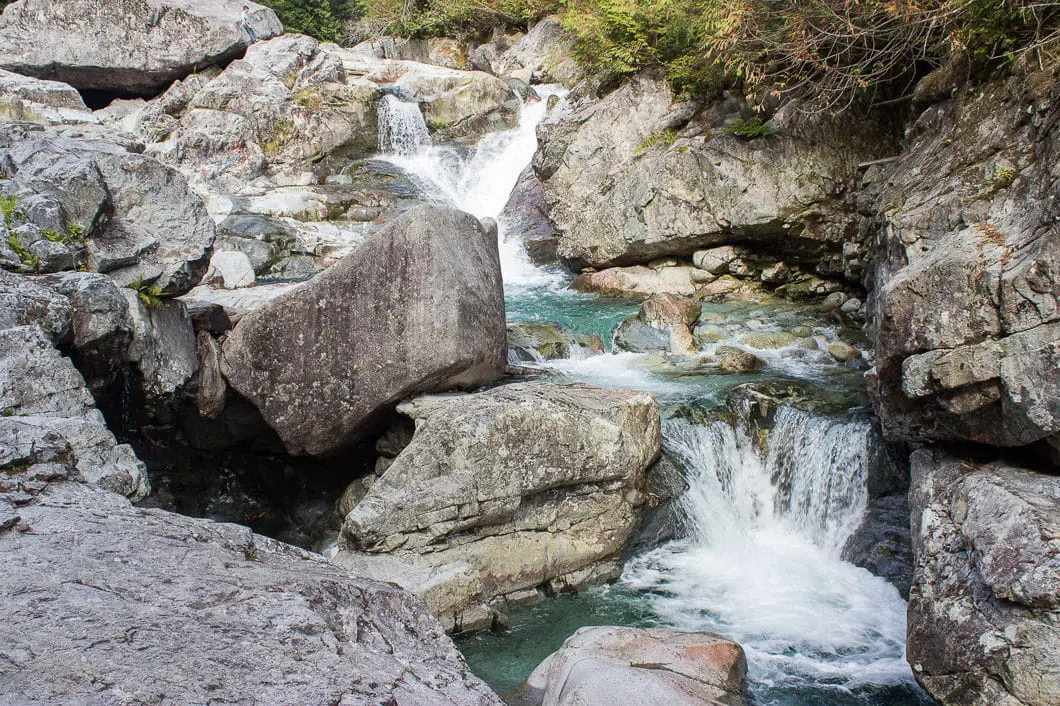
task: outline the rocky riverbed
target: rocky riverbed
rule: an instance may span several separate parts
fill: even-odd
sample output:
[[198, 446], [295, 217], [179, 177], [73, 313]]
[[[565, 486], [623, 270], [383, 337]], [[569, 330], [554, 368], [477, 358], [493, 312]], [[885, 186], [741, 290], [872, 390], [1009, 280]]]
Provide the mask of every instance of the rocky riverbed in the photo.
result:
[[1056, 518], [1060, 513], [1060, 264], [1060, 92], [1055, 71], [1017, 61], [985, 77], [956, 77], [953, 66], [925, 76], [911, 98], [861, 115], [811, 113], [795, 100], [767, 107], [770, 131], [752, 139], [733, 128], [751, 107], [739, 94], [687, 100], [653, 70], [602, 82], [579, 66], [556, 18], [477, 41], [385, 37], [348, 47], [285, 32], [271, 9], [251, 4], [256, 43], [239, 27], [240, 2], [115, 0], [102, 11], [84, 0], [17, 0], [0, 13], [0, 446], [0, 606], [0, 699], [14, 703], [616, 703], [1053, 704], [1060, 700], [1060, 570]]

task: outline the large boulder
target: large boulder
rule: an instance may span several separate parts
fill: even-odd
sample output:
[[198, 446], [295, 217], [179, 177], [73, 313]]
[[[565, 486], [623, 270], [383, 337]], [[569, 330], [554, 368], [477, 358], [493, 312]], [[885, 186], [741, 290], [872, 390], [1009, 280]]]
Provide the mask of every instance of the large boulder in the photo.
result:
[[859, 163], [886, 156], [897, 149], [886, 127], [867, 119], [807, 117], [790, 104], [771, 119], [774, 136], [745, 140], [732, 127], [743, 106], [732, 97], [706, 106], [677, 102], [662, 76], [651, 71], [637, 75], [603, 98], [562, 112], [542, 130], [542, 143], [534, 164], [543, 182], [551, 220], [562, 234], [558, 254], [575, 265], [607, 266], [637, 264], [668, 255], [690, 255], [699, 248], [735, 242], [748, 243], [781, 256], [788, 262], [806, 263], [822, 270], [842, 272], [843, 244], [857, 235], [858, 218], [841, 203], [841, 193], [855, 186]]
[[[135, 290], [123, 289], [121, 293], [127, 302], [132, 324], [132, 340], [125, 358], [135, 372], [143, 407], [142, 411], [152, 420], [166, 423], [171, 421], [181, 393], [188, 386], [197, 370], [199, 360], [196, 347], [196, 335], [185, 304], [177, 299], [146, 303]], [[135, 410], [125, 410], [131, 414]]]
[[1037, 706], [1060, 703], [1060, 514], [1060, 477], [999, 462], [983, 463], [961, 459], [943, 452], [923, 449], [913, 453], [911, 496], [915, 575], [909, 603], [907, 657], [919, 682], [942, 703], [994, 704]]
[[476, 629], [490, 626], [507, 601], [531, 600], [542, 591], [559, 591], [616, 578], [622, 549], [634, 529], [644, 497], [645, 471], [660, 454], [660, 413], [652, 396], [641, 392], [603, 390], [579, 384], [522, 383], [470, 395], [421, 397], [398, 408], [417, 423], [412, 439], [368, 489], [346, 517], [340, 542], [344, 549], [335, 560], [357, 572], [394, 581], [420, 594], [449, 629]]
[[370, 430], [378, 415], [403, 399], [418, 393], [486, 384], [496, 379], [506, 367], [505, 316], [497, 243], [473, 217], [451, 208], [420, 207], [404, 214], [330, 270], [244, 316], [224, 344], [223, 373], [233, 388], [255, 404], [292, 454], [325, 455], [336, 452]]
[[582, 628], [564, 642], [562, 647], [543, 661], [529, 677], [524, 695], [526, 702], [552, 706], [579, 706], [587, 704], [642, 704], [646, 706], [693, 706], [703, 704], [721, 704], [736, 706], [744, 703], [741, 691], [747, 667], [744, 652], [741, 646], [709, 632], [683, 632], [666, 628], [645, 629], [603, 626]]
[[278, 703], [501, 704], [500, 700], [473, 674], [420, 600], [397, 588], [350, 576], [321, 557], [253, 533], [247, 528], [134, 507], [121, 496], [70, 480], [70, 469], [59, 463], [44, 463], [0, 472], [0, 553], [5, 559], [0, 581], [5, 618], [0, 624], [0, 701], [7, 703]]
[[73, 329], [72, 314], [69, 300], [51, 288], [35, 279], [0, 270], [0, 330], [20, 326], [34, 325], [39, 327], [55, 345], [69, 343]]
[[503, 224], [504, 238], [520, 241], [532, 262], [540, 264], [549, 264], [555, 262], [560, 235], [549, 221], [543, 185], [532, 166], [528, 166], [520, 175], [507, 203], [499, 217], [499, 221]]
[[192, 193], [184, 176], [151, 158], [129, 152], [119, 144], [104, 140], [66, 137], [55, 130], [23, 124], [0, 124], [0, 166], [15, 186], [16, 219], [26, 222], [25, 230], [35, 235], [23, 245], [31, 250], [38, 245], [60, 246], [72, 254], [62, 269], [74, 270], [75, 264], [108, 275], [123, 284], [142, 282], [157, 286], [169, 294], [184, 293], [197, 283], [207, 269], [215, 228], [200, 199]]
[[882, 211], [873, 305], [877, 367], [870, 386], [885, 433], [894, 439], [968, 441], [1003, 446], [1021, 446], [1060, 435], [1060, 205], [1055, 196], [1060, 174], [1060, 97], [1054, 89], [1057, 76], [1017, 70], [988, 84], [962, 90], [954, 98], [928, 107], [911, 128], [911, 143], [886, 176], [880, 200]]
[[61, 460], [72, 465], [82, 478], [137, 500], [142, 499], [149, 491], [145, 468], [127, 445], [119, 445], [107, 427], [83, 378], [68, 359], [60, 355], [38, 326], [23, 326], [0, 330], [0, 467], [29, 465], [34, 463]]
[[249, 43], [249, 36], [239, 22], [243, 3], [252, 6], [251, 23], [259, 37], [265, 38], [282, 33], [283, 27], [271, 9], [241, 0], [112, 0], [102, 3], [92, 0], [20, 0], [8, 6], [0, 16], [0, 35], [5, 38], [0, 50], [0, 67], [37, 78], [61, 81], [80, 89], [137, 94], [154, 92], [169, 83], [208, 66], [234, 58], [243, 52]]

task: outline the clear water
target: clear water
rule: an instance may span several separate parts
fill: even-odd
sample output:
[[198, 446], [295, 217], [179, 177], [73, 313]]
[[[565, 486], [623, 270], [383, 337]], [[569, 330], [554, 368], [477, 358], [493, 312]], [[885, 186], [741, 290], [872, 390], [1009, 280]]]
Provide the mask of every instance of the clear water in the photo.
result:
[[[708, 348], [734, 344], [765, 359], [766, 369], [749, 375], [706, 375], [658, 356], [610, 352], [542, 363], [545, 373], [557, 379], [575, 379], [606, 387], [647, 390], [656, 394], [664, 413], [664, 449], [684, 467], [690, 488], [680, 502], [686, 532], [680, 539], [629, 560], [618, 583], [513, 611], [508, 630], [469, 636], [457, 641], [473, 670], [504, 695], [518, 688], [535, 666], [579, 627], [590, 625], [659, 625], [715, 631], [743, 644], [749, 659], [748, 687], [753, 702], [764, 704], [885, 704], [930, 703], [915, 684], [904, 658], [905, 604], [892, 585], [838, 558], [844, 542], [860, 522], [866, 506], [867, 424], [846, 410], [866, 405], [861, 371], [835, 362], [823, 351], [791, 347], [760, 351], [739, 343], [741, 334], [808, 326], [822, 347], [842, 334], [804, 309], [786, 305], [717, 304], [704, 306], [704, 316], [715, 322], [722, 339]], [[477, 216], [498, 218], [518, 177], [536, 150], [536, 126], [545, 116], [545, 100], [525, 103], [517, 129], [489, 135], [472, 151], [421, 142], [416, 150], [394, 150], [384, 158], [408, 173], [430, 199], [466, 210]], [[598, 334], [608, 345], [614, 325], [636, 311], [639, 302], [576, 293], [567, 289], [571, 274], [533, 266], [499, 221], [501, 255], [509, 320], [555, 321], [581, 333]], [[690, 423], [682, 412], [690, 406], [705, 412], [725, 406], [734, 386], [761, 381], [794, 382], [815, 393], [829, 413], [781, 408], [765, 446], [738, 409], [724, 421]]]

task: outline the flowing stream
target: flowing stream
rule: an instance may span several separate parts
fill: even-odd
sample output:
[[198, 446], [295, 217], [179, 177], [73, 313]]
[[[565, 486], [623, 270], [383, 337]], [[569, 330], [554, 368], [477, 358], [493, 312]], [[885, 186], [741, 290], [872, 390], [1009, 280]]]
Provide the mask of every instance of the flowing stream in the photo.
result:
[[[656, 394], [664, 413], [664, 452], [683, 469], [688, 488], [677, 503], [682, 531], [677, 539], [630, 558], [618, 583], [537, 604], [512, 613], [508, 631], [475, 635], [458, 641], [472, 668], [503, 695], [519, 686], [531, 669], [581, 625], [660, 625], [717, 632], [743, 644], [749, 659], [748, 689], [752, 702], [764, 704], [930, 704], [916, 686], [904, 657], [905, 605], [894, 586], [839, 558], [844, 544], [861, 523], [867, 506], [869, 423], [848, 411], [865, 405], [863, 373], [837, 363], [820, 351], [789, 347], [753, 351], [768, 363], [764, 371], [743, 375], [695, 375], [667, 369], [651, 356], [623, 353], [588, 354], [577, 349], [566, 359], [538, 363], [556, 376], [608, 387], [648, 390]], [[526, 100], [516, 129], [486, 135], [474, 149], [431, 145], [417, 107], [389, 95], [380, 114], [380, 139], [390, 150], [383, 158], [405, 171], [431, 201], [452, 205], [480, 217], [498, 218], [508, 320], [554, 321], [609, 342], [613, 326], [637, 309], [637, 302], [575, 293], [567, 289], [570, 273], [533, 266], [518, 243], [508, 239], [500, 215], [519, 176], [535, 154], [537, 125], [546, 117], [547, 96], [563, 94], [557, 87], [538, 87], [542, 100]], [[719, 322], [719, 344], [737, 345], [738, 332], [784, 330], [796, 325], [808, 327], [823, 345], [836, 338], [835, 328], [794, 305], [705, 304], [703, 314]], [[819, 410], [780, 405], [766, 428], [756, 428], [747, 407], [730, 399], [736, 386], [764, 382], [803, 385], [818, 391]]]

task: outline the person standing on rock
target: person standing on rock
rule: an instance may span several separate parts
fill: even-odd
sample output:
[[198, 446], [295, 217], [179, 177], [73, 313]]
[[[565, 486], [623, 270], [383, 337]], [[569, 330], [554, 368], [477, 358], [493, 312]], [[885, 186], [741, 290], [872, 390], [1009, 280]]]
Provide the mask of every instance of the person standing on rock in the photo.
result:
[[244, 4], [241, 16], [241, 22], [242, 26], [247, 32], [249, 34], [251, 43], [257, 43], [258, 38], [250, 23], [250, 7]]

